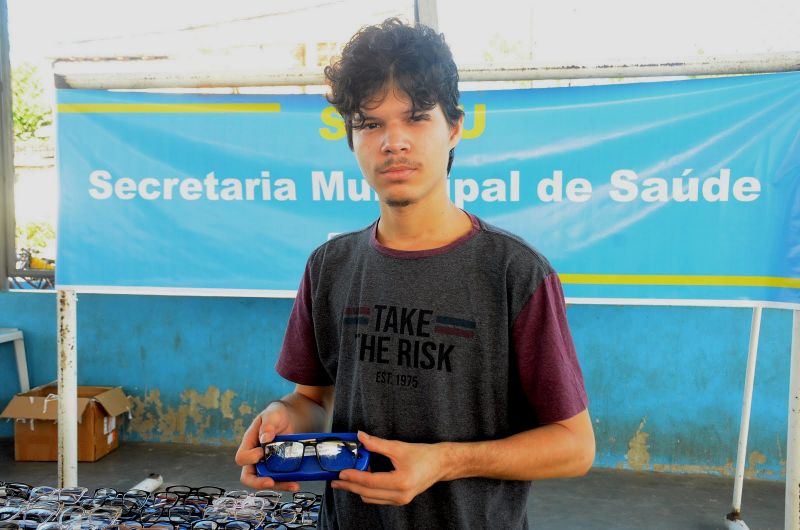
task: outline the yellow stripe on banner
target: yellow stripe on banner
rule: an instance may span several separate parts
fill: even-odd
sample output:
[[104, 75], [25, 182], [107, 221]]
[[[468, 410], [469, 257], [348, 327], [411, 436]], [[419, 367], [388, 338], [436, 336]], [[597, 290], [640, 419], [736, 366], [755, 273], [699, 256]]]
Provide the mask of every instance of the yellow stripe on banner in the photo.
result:
[[63, 103], [58, 105], [58, 112], [63, 113], [241, 113], [280, 112], [280, 103], [195, 103], [173, 104], [140, 104], [136, 103], [124, 104], [69, 104]]
[[714, 286], [800, 288], [800, 278], [789, 278], [762, 276], [728, 276], [694, 275], [635, 275], [613, 274], [560, 274], [561, 281], [565, 284], [591, 284], [614, 285], [692, 285]]

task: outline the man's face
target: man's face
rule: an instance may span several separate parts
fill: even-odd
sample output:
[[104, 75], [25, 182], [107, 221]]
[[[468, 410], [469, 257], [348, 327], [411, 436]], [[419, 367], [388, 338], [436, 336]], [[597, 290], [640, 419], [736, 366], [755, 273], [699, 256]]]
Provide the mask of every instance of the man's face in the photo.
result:
[[353, 129], [353, 149], [364, 177], [376, 192], [382, 202], [391, 207], [402, 207], [428, 200], [439, 200], [438, 192], [446, 192], [446, 174], [449, 151], [457, 144], [461, 137], [462, 119], [452, 128], [448, 123], [442, 110], [438, 105], [427, 111], [412, 112], [412, 103], [406, 94], [390, 84], [362, 106], [363, 127]]

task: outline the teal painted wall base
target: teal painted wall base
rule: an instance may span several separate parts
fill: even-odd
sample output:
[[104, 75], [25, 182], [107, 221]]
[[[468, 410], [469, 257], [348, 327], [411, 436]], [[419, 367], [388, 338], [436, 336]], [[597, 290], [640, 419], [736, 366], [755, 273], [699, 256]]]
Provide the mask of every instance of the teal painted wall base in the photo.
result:
[[[596, 466], [681, 473], [701, 473], [732, 476], [735, 463], [751, 315], [748, 309], [613, 306], [569, 306], [568, 315], [585, 376], [597, 441]], [[78, 380], [81, 385], [120, 385], [133, 399], [132, 417], [124, 427], [123, 440], [235, 445], [255, 413], [267, 403], [293, 388], [273, 371], [293, 300], [142, 296], [80, 295], [78, 302]], [[747, 476], [782, 480], [785, 464], [791, 321], [790, 311], [764, 310], [747, 459]], [[54, 293], [0, 293], [0, 327], [18, 327], [24, 331], [31, 385], [40, 385], [56, 379], [56, 301]], [[18, 389], [12, 345], [0, 345], [0, 406], [4, 406]], [[13, 436], [13, 424], [0, 420], [0, 437]]]

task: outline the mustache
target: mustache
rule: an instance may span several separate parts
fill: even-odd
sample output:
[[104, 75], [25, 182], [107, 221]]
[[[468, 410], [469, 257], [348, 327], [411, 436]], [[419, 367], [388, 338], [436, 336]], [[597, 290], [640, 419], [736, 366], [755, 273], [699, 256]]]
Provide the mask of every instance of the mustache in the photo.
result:
[[394, 158], [388, 159], [382, 163], [377, 167], [377, 171], [381, 172], [395, 166], [406, 166], [412, 169], [416, 169], [420, 166], [416, 162], [404, 157]]

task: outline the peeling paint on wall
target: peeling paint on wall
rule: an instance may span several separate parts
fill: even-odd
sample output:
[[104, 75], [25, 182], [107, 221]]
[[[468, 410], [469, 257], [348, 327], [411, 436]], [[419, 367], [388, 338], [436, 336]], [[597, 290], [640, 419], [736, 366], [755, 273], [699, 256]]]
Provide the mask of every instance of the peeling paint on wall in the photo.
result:
[[244, 422], [241, 418], [234, 421], [233, 428], [233, 434], [234, 440], [241, 440], [244, 434], [245, 430]]
[[[750, 479], [756, 478], [757, 474], [756, 466], [765, 464], [767, 460], [765, 455], [757, 451], [752, 451], [748, 458], [748, 465], [745, 471], [745, 478]], [[766, 474], [770, 474], [768, 469]]]
[[[174, 406], [163, 403], [160, 389], [149, 390], [144, 396], [131, 395], [132, 417], [127, 430], [146, 441], [215, 444], [234, 446], [238, 444], [245, 429], [252, 419], [252, 408], [246, 403], [239, 404], [235, 414], [233, 402], [238, 393], [232, 390], [221, 392], [219, 388], [212, 385], [203, 392], [189, 388], [180, 393], [180, 403]], [[214, 437], [208, 433], [224, 433], [220, 436]]]
[[[695, 474], [716, 475], [730, 477], [735, 476], [735, 465], [732, 460], [728, 460], [724, 466], [699, 465], [681, 464], [654, 464], [652, 470], [656, 472], [687, 474]], [[767, 457], [763, 454], [757, 451], [752, 451], [748, 457], [748, 464], [745, 469], [744, 475], [746, 479], [751, 479], [778, 476], [785, 476], [785, 470], [777, 473], [771, 469], [760, 469], [756, 467], [767, 463]], [[782, 462], [780, 466], [786, 466]]]
[[247, 425], [248, 427], [254, 416], [253, 408], [247, 402], [242, 402], [238, 408], [239, 418], [234, 421], [233, 428], [233, 435], [235, 439], [240, 440], [243, 436]]
[[708, 474], [724, 476], [733, 476], [735, 471], [733, 462], [728, 460], [724, 466], [719, 466], [684, 464], [653, 464], [653, 471], [660, 472], [686, 474]]
[[229, 419], [234, 419], [234, 414], [232, 408], [232, 403], [233, 399], [237, 394], [231, 390], [226, 390], [222, 395], [220, 401], [220, 409], [222, 414], [224, 418]]
[[650, 461], [649, 446], [647, 442], [650, 435], [642, 430], [646, 423], [646, 417], [640, 423], [636, 432], [630, 440], [628, 444], [629, 449], [627, 453], [627, 459], [628, 465], [631, 469], [639, 471], [650, 470]]

